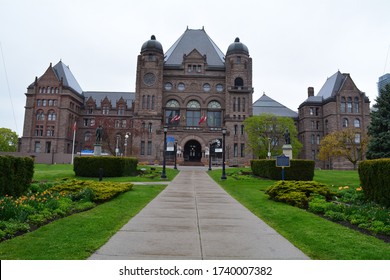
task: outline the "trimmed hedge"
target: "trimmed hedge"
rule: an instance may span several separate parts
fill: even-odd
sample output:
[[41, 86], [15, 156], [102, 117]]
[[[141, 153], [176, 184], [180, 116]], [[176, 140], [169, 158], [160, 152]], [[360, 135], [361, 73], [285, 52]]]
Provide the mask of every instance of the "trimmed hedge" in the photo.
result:
[[116, 177], [129, 176], [136, 175], [137, 171], [138, 158], [118, 157], [98, 157], [94, 156], [92, 157], [78, 157], [74, 159], [74, 171], [76, 176], [85, 177], [100, 177], [100, 169], [102, 169], [104, 177]]
[[363, 190], [365, 197], [370, 200], [378, 203], [385, 206], [390, 207], [390, 159], [377, 159], [373, 160], [367, 160], [359, 162], [358, 171], [360, 180]]
[[0, 195], [3, 196], [7, 195], [12, 196], [19, 196], [25, 192], [29, 186], [32, 180], [34, 172], [34, 162], [32, 158], [26, 157], [0, 156]]
[[[315, 163], [311, 160], [305, 160], [291, 159], [290, 162], [290, 167], [285, 167], [285, 180], [311, 181], [313, 180]], [[274, 180], [281, 180], [282, 176], [282, 167], [276, 167], [276, 160], [261, 159], [259, 160], [251, 160], [251, 167], [253, 174], [260, 177], [267, 178]]]
[[267, 189], [266, 192], [270, 197], [272, 199], [276, 201], [287, 203], [287, 204], [301, 208], [308, 209], [310, 200], [312, 195], [314, 194], [322, 196], [328, 201], [332, 199], [335, 193], [331, 191], [327, 185], [313, 181], [278, 181]]

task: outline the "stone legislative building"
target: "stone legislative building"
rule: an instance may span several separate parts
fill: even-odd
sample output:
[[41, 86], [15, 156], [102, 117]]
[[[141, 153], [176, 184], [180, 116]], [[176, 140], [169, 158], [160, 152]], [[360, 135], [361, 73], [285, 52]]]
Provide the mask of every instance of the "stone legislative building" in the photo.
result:
[[83, 91], [68, 67], [61, 61], [50, 67], [28, 87], [26, 95], [25, 118], [23, 134], [21, 141], [21, 152], [35, 155], [40, 162], [55, 163], [69, 162], [68, 158], [72, 151], [74, 131], [76, 136], [75, 151], [81, 155], [93, 153], [96, 129], [101, 125], [103, 129], [101, 145], [104, 153], [114, 155], [133, 156], [146, 163], [162, 163], [165, 133], [167, 141], [167, 161], [172, 161], [176, 150], [178, 164], [207, 164], [211, 157], [212, 163], [220, 164], [222, 159], [222, 128], [226, 128], [225, 142], [226, 162], [230, 165], [244, 165], [253, 157], [246, 144], [246, 135], [244, 130], [243, 121], [252, 115], [252, 61], [247, 46], [237, 38], [230, 44], [225, 52], [221, 51], [203, 29], [187, 29], [167, 51], [154, 35], [140, 47], [137, 64], [135, 92], [101, 92]]

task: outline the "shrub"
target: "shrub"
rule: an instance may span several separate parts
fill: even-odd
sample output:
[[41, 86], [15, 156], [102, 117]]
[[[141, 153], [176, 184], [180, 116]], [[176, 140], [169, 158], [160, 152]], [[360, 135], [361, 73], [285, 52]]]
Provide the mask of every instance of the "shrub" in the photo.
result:
[[287, 203], [294, 206], [307, 209], [308, 207], [311, 196], [315, 194], [323, 196], [328, 200], [332, 198], [334, 194], [327, 185], [323, 184], [313, 181], [279, 181], [267, 189], [266, 192], [273, 200]]
[[137, 173], [137, 165], [138, 161], [136, 158], [114, 157], [78, 157], [74, 159], [74, 170], [76, 176], [87, 177], [100, 177], [101, 175], [105, 177], [116, 177], [136, 175]]
[[[72, 198], [76, 199], [80, 199], [84, 198], [85, 201], [87, 196], [94, 201], [99, 202], [106, 201], [112, 198], [121, 193], [131, 190], [134, 184], [128, 183], [102, 182], [90, 181], [91, 180], [83, 181], [74, 179], [72, 180], [68, 180], [56, 185], [50, 189], [51, 191], [64, 193], [69, 194]], [[87, 191], [86, 189], [91, 189]]]
[[0, 195], [4, 196], [5, 195], [18, 196], [25, 192], [32, 180], [34, 171], [34, 163], [32, 159], [27, 157], [0, 156]]
[[360, 162], [358, 168], [359, 176], [364, 193], [367, 199], [374, 201], [385, 206], [390, 207], [390, 159], [377, 159], [375, 160], [367, 160]]
[[[285, 174], [285, 180], [294, 180], [311, 181], [314, 176], [314, 169], [315, 165], [314, 161], [310, 160], [296, 160], [292, 159], [290, 162], [290, 167], [284, 168]], [[253, 174], [260, 177], [267, 178], [274, 180], [281, 180], [282, 174], [282, 167], [276, 167], [276, 160], [251, 160], [251, 167]]]

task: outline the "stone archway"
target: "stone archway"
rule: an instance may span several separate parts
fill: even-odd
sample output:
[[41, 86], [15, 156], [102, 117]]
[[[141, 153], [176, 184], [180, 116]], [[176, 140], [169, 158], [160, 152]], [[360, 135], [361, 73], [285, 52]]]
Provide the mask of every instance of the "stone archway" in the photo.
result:
[[191, 162], [200, 162], [202, 157], [202, 148], [201, 144], [196, 140], [192, 139], [188, 141], [187, 141], [184, 146], [184, 154], [183, 152], [184, 161]]

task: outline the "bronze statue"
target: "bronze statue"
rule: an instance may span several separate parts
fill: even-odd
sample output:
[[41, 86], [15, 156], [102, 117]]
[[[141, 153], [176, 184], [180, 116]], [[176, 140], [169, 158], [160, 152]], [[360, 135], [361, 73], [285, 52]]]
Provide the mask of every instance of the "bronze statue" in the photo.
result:
[[96, 143], [100, 143], [102, 139], [103, 132], [103, 128], [100, 124], [99, 126], [96, 130]]
[[288, 129], [286, 129], [284, 135], [285, 140], [285, 144], [291, 144], [290, 134]]

